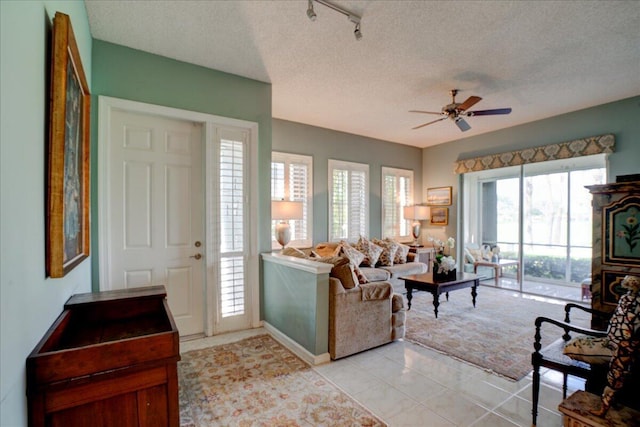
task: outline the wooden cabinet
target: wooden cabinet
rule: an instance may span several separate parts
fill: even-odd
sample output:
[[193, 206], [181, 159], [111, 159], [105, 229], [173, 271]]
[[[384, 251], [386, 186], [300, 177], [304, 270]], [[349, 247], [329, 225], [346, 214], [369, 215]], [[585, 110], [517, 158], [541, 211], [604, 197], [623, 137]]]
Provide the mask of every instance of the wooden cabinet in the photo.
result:
[[[593, 308], [607, 312], [613, 312], [620, 296], [626, 292], [620, 285], [624, 276], [629, 274], [640, 275], [640, 241], [634, 240], [640, 233], [640, 181], [633, 181], [591, 186], [587, 187], [592, 194], [593, 230], [593, 240], [592, 283], [591, 287]], [[607, 325], [594, 321], [593, 327], [602, 328]]]
[[29, 425], [33, 427], [47, 426], [136, 427], [179, 426], [177, 363], [179, 359], [179, 338], [177, 329], [167, 304], [164, 286], [73, 295], [64, 306], [64, 310], [27, 358], [27, 388]]

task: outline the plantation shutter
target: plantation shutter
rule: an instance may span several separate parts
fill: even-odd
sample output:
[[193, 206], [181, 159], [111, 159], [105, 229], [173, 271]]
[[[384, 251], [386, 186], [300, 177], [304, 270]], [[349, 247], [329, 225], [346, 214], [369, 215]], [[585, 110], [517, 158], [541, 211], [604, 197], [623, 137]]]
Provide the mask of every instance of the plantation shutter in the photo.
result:
[[329, 160], [329, 186], [330, 196], [329, 240], [334, 241], [345, 239], [351, 241], [357, 240], [360, 235], [368, 236], [368, 206], [369, 188], [368, 183], [369, 167], [365, 164]]
[[[291, 230], [291, 240], [288, 246], [299, 247], [312, 247], [312, 157], [278, 152], [272, 152], [272, 178], [271, 182], [272, 192], [272, 200], [284, 200], [299, 201], [303, 203], [303, 218], [298, 220], [288, 220]], [[278, 221], [272, 220], [272, 236], [275, 236], [275, 228]], [[278, 243], [272, 238], [272, 248], [281, 248]]]
[[413, 205], [413, 171], [410, 170], [382, 167], [382, 236], [392, 238], [405, 238], [409, 237], [410, 231], [410, 222], [403, 217], [403, 207]]
[[220, 178], [219, 200], [220, 266], [220, 313], [222, 317], [245, 314], [245, 279], [246, 275], [245, 262], [245, 234], [248, 212], [245, 212], [246, 191], [245, 164], [247, 163], [245, 142], [221, 139], [220, 146], [219, 168]]

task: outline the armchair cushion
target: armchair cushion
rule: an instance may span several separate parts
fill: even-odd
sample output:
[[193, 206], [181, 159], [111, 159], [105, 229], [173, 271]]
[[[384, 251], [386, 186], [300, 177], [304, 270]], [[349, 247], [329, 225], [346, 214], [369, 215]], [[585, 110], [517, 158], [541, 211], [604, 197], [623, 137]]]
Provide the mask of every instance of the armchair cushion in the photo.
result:
[[579, 335], [574, 338], [567, 343], [564, 348], [563, 353], [573, 359], [585, 362], [591, 364], [600, 364], [604, 365], [609, 363], [613, 354], [613, 350], [610, 346], [610, 342], [608, 338], [601, 337], [597, 338], [591, 336]]

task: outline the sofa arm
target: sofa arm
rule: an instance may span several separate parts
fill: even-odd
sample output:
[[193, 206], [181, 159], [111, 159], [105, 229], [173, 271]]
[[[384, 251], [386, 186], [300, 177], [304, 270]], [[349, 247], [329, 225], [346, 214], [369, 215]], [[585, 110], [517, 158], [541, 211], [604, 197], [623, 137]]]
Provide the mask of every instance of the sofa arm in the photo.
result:
[[362, 292], [362, 301], [371, 301], [378, 300], [389, 299], [392, 293], [392, 285], [388, 282], [375, 282], [371, 283], [360, 284], [359, 286]]

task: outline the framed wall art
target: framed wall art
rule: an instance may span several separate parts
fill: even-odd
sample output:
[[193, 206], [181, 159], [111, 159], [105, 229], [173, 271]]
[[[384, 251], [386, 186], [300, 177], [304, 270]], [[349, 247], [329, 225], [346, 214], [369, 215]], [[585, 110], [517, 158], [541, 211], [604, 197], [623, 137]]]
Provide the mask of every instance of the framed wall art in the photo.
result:
[[448, 225], [448, 207], [430, 207], [430, 225], [443, 226]]
[[452, 186], [446, 187], [428, 188], [426, 198], [426, 204], [432, 206], [448, 206], [452, 204]]
[[90, 95], [88, 87], [70, 20], [68, 15], [58, 12], [54, 18], [52, 42], [48, 164], [46, 268], [48, 277], [62, 277], [90, 255]]

